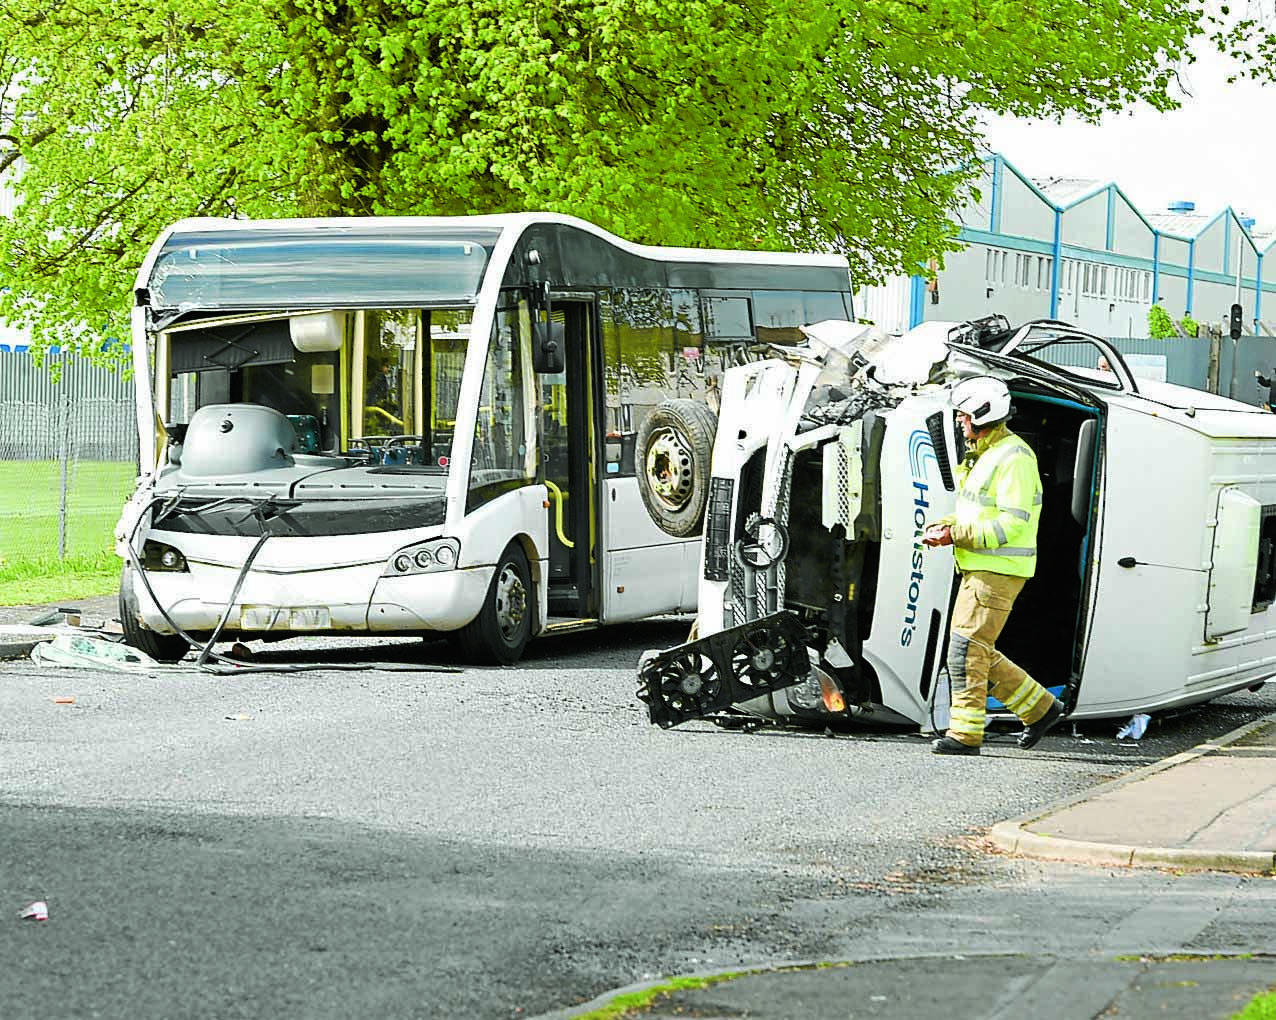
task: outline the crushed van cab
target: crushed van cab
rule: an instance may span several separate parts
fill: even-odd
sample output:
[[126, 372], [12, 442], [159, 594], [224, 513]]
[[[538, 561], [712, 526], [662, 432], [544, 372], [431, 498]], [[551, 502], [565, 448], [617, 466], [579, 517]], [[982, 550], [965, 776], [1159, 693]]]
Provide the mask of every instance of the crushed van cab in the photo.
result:
[[1009, 425], [1036, 453], [1044, 488], [1035, 571], [996, 647], [1061, 699], [1071, 719], [1114, 717], [1195, 704], [1262, 681], [1276, 670], [1276, 416], [1202, 391], [1135, 378], [1112, 344], [1060, 322], [1040, 320], [1015, 328], [995, 315], [972, 323], [926, 323], [900, 336], [884, 336], [872, 327], [832, 321], [806, 327], [808, 342], [725, 373], [707, 502], [695, 640], [643, 658], [638, 689], [653, 722], [666, 728], [691, 719], [811, 721], [866, 716], [941, 730], [948, 724], [947, 625], [957, 582], [951, 548], [924, 548], [923, 529], [954, 509], [962, 440], [949, 400], [953, 384], [976, 375], [1005, 380], [1015, 405]]

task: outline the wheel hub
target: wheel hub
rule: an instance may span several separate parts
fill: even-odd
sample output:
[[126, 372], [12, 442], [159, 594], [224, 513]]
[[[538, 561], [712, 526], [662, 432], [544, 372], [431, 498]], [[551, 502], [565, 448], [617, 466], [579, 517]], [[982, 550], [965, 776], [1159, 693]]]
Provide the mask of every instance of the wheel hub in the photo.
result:
[[678, 510], [685, 506], [690, 498], [693, 486], [692, 453], [680, 435], [672, 429], [665, 429], [657, 433], [649, 447], [646, 458], [646, 473], [651, 491], [672, 510]]
[[496, 620], [502, 634], [507, 640], [515, 637], [521, 627], [526, 614], [527, 604], [527, 592], [522, 580], [517, 571], [511, 566], [507, 565], [499, 576], [496, 591]]

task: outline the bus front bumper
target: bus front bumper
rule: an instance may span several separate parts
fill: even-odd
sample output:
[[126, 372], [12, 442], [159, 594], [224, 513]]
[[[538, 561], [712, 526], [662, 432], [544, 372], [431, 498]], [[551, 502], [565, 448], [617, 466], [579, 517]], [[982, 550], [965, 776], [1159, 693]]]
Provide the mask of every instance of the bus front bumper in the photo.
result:
[[[382, 575], [382, 566], [374, 565], [288, 573], [249, 573], [245, 578], [224, 626], [224, 632], [314, 632], [337, 631], [396, 632], [442, 632], [460, 629], [478, 614], [494, 573], [492, 566], [389, 577]], [[192, 562], [189, 573], [148, 572], [151, 587], [173, 623], [189, 633], [208, 633], [215, 629], [226, 613], [226, 603], [239, 577], [238, 569]], [[150, 597], [141, 579], [133, 577], [137, 602], [146, 627], [158, 633], [173, 633], [173, 628]]]

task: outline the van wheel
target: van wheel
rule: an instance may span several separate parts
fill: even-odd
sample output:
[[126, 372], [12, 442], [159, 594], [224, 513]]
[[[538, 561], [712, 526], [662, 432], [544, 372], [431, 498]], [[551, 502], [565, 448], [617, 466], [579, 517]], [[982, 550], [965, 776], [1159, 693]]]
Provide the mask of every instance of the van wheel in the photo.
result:
[[708, 497], [711, 454], [718, 419], [706, 405], [693, 400], [670, 399], [656, 406], [642, 423], [636, 437], [639, 491], [651, 518], [662, 531], [676, 537], [689, 537], [699, 534]]
[[507, 665], [519, 661], [531, 635], [535, 605], [528, 561], [520, 545], [512, 541], [501, 556], [481, 610], [475, 619], [457, 632], [457, 642], [465, 658], [475, 663]]
[[160, 662], [177, 662], [185, 656], [191, 647], [188, 641], [176, 634], [162, 634], [149, 629], [141, 622], [139, 610], [132, 583], [132, 567], [126, 563], [122, 572], [119, 596], [119, 610], [121, 626], [126, 643]]

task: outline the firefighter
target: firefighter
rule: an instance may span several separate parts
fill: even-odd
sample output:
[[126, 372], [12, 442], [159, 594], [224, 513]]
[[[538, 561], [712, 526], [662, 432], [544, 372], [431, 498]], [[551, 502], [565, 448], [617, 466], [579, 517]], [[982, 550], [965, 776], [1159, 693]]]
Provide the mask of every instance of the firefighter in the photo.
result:
[[1042, 488], [1035, 455], [1028, 444], [1005, 426], [1012, 412], [1010, 393], [1002, 381], [987, 376], [964, 380], [954, 387], [951, 400], [967, 442], [967, 453], [958, 470], [959, 487], [955, 514], [927, 527], [922, 542], [931, 547], [952, 545], [961, 581], [953, 612], [947, 661], [953, 692], [948, 733], [931, 743], [934, 754], [978, 756], [984, 735], [987, 697], [990, 692], [1026, 724], [1017, 742], [1024, 749], [1033, 747], [1063, 716], [1062, 704], [1018, 666], [994, 649], [1018, 593], [1035, 571], [1037, 531], [1042, 499]]

